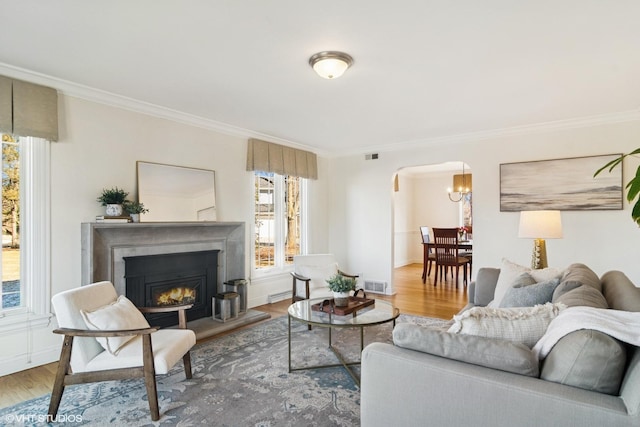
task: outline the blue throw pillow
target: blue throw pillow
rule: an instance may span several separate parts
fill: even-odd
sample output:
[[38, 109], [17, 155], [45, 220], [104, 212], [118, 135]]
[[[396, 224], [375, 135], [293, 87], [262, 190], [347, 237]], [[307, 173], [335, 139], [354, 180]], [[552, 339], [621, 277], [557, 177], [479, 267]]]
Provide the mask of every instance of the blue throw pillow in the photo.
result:
[[554, 278], [549, 280], [537, 283], [530, 284], [525, 280], [521, 281], [524, 283], [515, 283], [512, 287], [508, 289], [499, 307], [531, 307], [539, 304], [543, 304], [552, 301], [554, 291], [560, 282], [560, 278]]

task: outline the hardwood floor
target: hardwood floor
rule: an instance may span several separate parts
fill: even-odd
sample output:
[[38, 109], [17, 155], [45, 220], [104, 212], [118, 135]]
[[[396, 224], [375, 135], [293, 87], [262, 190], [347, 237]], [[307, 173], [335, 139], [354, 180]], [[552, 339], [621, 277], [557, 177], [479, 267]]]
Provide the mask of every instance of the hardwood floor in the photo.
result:
[[[421, 284], [422, 264], [412, 264], [394, 270], [395, 295], [389, 296], [376, 294], [375, 298], [391, 301], [403, 313], [422, 316], [449, 319], [467, 304], [467, 288], [461, 284], [457, 288], [451, 279], [434, 286], [432, 277], [428, 277], [426, 284]], [[0, 409], [23, 401], [50, 393], [58, 363], [52, 363], [10, 375], [0, 377]], [[254, 309], [266, 312], [275, 318], [286, 315], [290, 301], [286, 300], [275, 303], [259, 306]], [[248, 324], [245, 328], [253, 326]]]

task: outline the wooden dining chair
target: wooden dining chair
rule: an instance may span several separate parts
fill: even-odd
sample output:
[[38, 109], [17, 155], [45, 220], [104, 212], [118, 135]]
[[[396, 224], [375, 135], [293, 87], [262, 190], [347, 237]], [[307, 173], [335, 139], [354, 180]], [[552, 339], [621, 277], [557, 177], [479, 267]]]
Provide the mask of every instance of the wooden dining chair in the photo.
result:
[[429, 227], [425, 226], [421, 226], [420, 229], [422, 239], [423, 251], [423, 260], [422, 283], [426, 283], [426, 277], [430, 275], [433, 263], [435, 262], [435, 254], [429, 246], [430, 240]]
[[436, 287], [439, 275], [442, 282], [443, 270], [446, 272], [447, 267], [455, 268], [455, 278], [456, 288], [458, 287], [459, 273], [460, 266], [463, 266], [463, 282], [466, 287], [467, 281], [467, 266], [469, 263], [469, 259], [464, 257], [459, 256], [458, 235], [458, 230], [455, 228], [433, 228], [436, 264], [436, 269], [435, 274], [434, 285]]

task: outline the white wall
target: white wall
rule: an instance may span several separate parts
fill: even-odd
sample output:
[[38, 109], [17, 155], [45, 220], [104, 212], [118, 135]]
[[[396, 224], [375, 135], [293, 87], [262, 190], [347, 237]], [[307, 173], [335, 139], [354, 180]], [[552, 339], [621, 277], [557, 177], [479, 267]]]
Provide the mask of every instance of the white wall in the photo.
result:
[[[457, 160], [465, 161], [473, 169], [474, 189], [474, 267], [499, 266], [503, 257], [529, 266], [532, 240], [517, 238], [519, 213], [499, 211], [499, 164], [504, 163], [627, 152], [637, 148], [640, 122], [634, 121], [559, 130], [538, 130], [529, 134], [487, 138], [479, 140], [428, 146], [403, 151], [379, 152], [379, 160], [365, 160], [363, 156], [344, 156], [331, 161], [330, 199], [329, 204], [336, 208], [330, 213], [329, 244], [332, 251], [346, 259], [350, 270], [362, 272], [364, 278], [392, 282], [393, 254], [392, 176], [399, 168]], [[623, 270], [636, 284], [640, 284], [640, 266], [637, 262], [637, 248], [640, 243], [640, 231], [630, 218], [630, 208], [625, 201], [625, 209], [617, 211], [568, 211], [562, 213], [564, 238], [546, 241], [549, 261], [552, 266], [564, 267], [574, 262], [583, 262], [600, 274], [612, 269]], [[638, 164], [636, 158], [625, 162], [624, 177], [625, 183], [632, 176]]]
[[[246, 235], [247, 242], [246, 277], [251, 273], [250, 245], [253, 222], [253, 173], [246, 171], [247, 138], [227, 135], [213, 131], [100, 104], [61, 94], [59, 98], [60, 139], [51, 145], [52, 255], [52, 295], [81, 285], [81, 268], [80, 223], [95, 221], [95, 216], [104, 213], [96, 198], [103, 188], [117, 186], [130, 192], [130, 199], [136, 198], [136, 161], [142, 160], [151, 162], [215, 170], [218, 221], [243, 221], [247, 224]], [[61, 338], [51, 332], [55, 325], [16, 334], [3, 335], [0, 353], [0, 376], [59, 359]], [[327, 251], [326, 224], [326, 185], [318, 180], [310, 184], [311, 234], [312, 250]], [[268, 295], [290, 289], [290, 277], [282, 274], [262, 283], [252, 281], [248, 291], [250, 307], [266, 303]], [[326, 161], [319, 158], [319, 174], [326, 176]]]

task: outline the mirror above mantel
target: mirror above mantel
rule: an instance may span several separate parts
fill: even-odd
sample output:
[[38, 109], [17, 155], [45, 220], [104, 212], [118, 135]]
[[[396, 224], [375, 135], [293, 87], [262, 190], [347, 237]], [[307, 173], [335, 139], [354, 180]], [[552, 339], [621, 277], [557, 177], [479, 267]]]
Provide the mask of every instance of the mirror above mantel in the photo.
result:
[[150, 211], [141, 215], [141, 220], [147, 222], [216, 221], [215, 172], [210, 170], [138, 161], [137, 168], [138, 201], [142, 203]]

